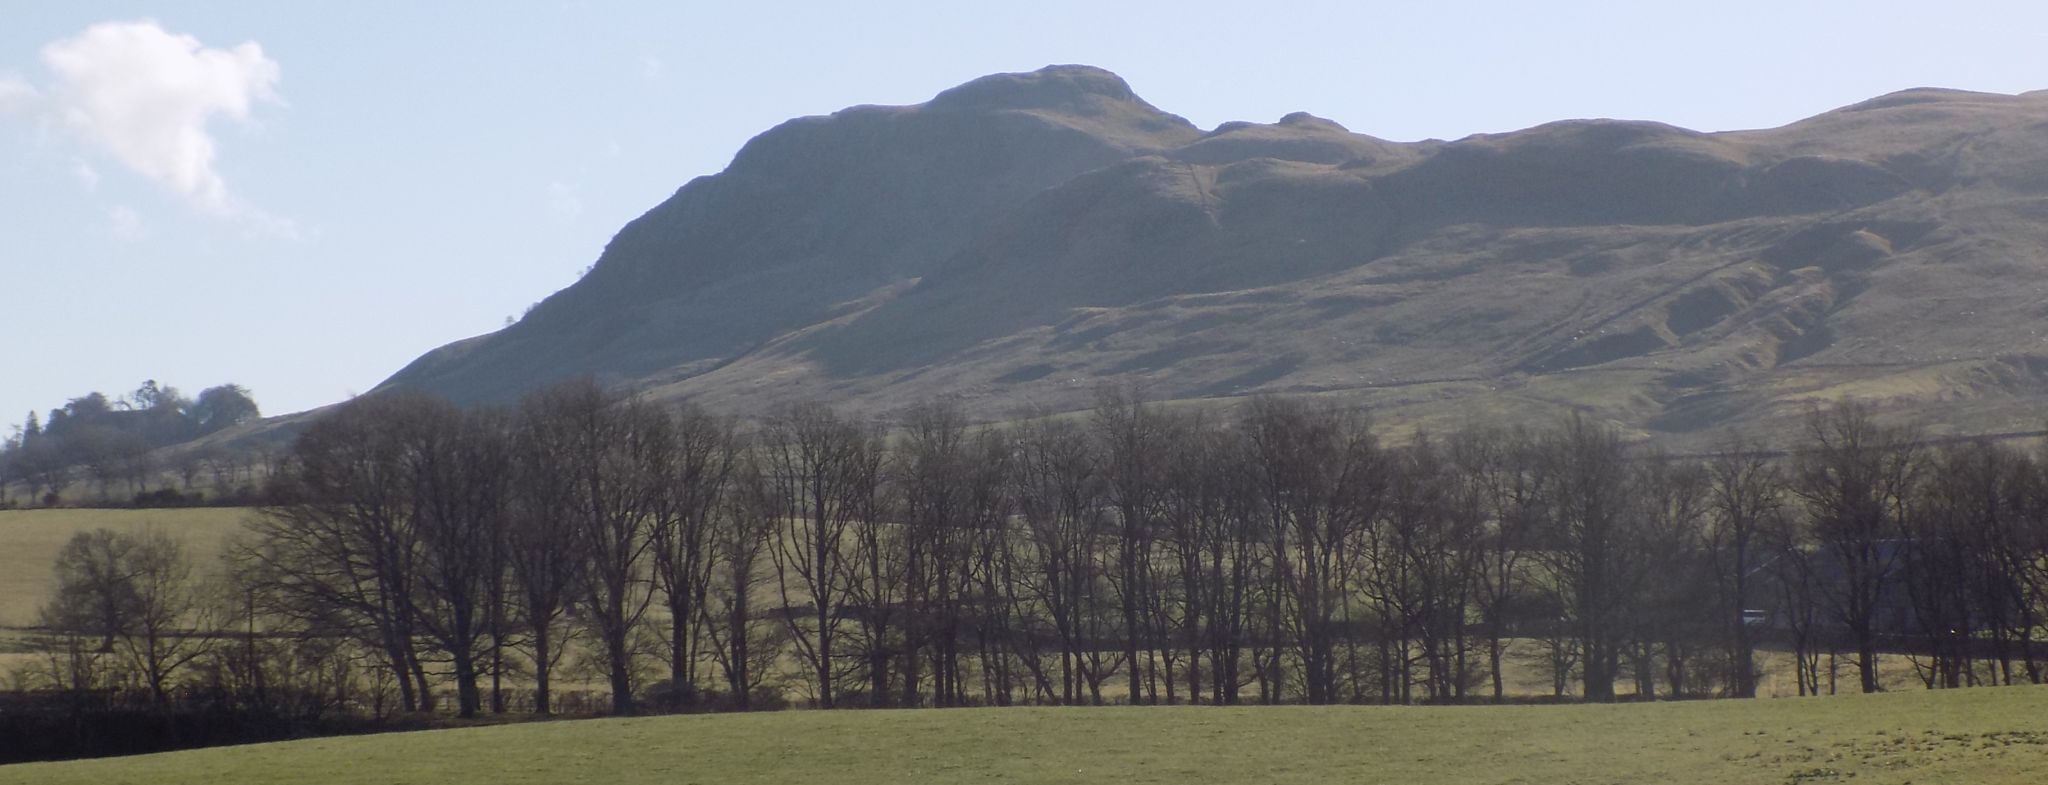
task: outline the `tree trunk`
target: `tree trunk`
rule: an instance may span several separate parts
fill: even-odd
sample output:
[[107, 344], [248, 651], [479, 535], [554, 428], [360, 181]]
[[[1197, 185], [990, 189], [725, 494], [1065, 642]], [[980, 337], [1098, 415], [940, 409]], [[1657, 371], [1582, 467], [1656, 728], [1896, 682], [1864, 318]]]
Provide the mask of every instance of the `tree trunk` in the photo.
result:
[[534, 625], [535, 671], [535, 712], [542, 716], [551, 716], [551, 663], [549, 625], [543, 623]]
[[458, 716], [465, 719], [474, 717], [479, 712], [481, 705], [478, 677], [474, 654], [466, 650], [459, 650], [453, 653], [454, 675], [457, 683], [458, 701]]

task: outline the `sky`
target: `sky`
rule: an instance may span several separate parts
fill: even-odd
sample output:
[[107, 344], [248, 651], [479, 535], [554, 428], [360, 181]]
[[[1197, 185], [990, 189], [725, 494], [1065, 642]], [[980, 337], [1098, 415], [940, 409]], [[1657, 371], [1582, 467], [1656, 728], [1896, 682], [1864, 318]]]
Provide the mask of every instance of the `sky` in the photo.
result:
[[1456, 138], [1587, 116], [1655, 120], [1704, 131], [1771, 127], [1889, 92], [1923, 85], [2008, 93], [2048, 88], [2048, 2], [2002, 2], [1468, 2], [1464, 3], [960, 2], [137, 3], [84, 1], [0, 5], [0, 424], [94, 390], [118, 396], [150, 378], [191, 393], [229, 381], [248, 386], [269, 415], [314, 408], [364, 392], [430, 348], [497, 329], [531, 304], [577, 279], [617, 229], [695, 177], [719, 172], [747, 139], [786, 119], [861, 104], [910, 104], [980, 75], [1080, 62], [1117, 71], [1150, 103], [1208, 128], [1233, 119], [1269, 122], [1301, 109], [1384, 139]]

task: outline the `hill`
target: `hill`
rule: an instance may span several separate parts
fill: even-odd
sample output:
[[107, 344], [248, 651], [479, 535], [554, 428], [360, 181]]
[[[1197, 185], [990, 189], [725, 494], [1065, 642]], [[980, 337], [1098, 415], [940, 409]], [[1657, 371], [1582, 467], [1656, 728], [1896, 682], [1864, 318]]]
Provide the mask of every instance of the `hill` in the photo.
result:
[[426, 389], [466, 402], [506, 401], [537, 384], [581, 374], [667, 398], [693, 398], [739, 413], [806, 398], [883, 411], [916, 397], [955, 394], [981, 415], [1084, 406], [1098, 381], [1137, 383], [1159, 398], [1223, 400], [1263, 392], [1343, 396], [1415, 425], [1478, 414], [1538, 415], [1576, 407], [1646, 436], [1693, 440], [1726, 425], [1781, 427], [1817, 400], [1854, 396], [1962, 433], [2031, 429], [2048, 388], [2048, 355], [2040, 329], [2048, 265], [2048, 91], [2014, 96], [1925, 89], [1898, 92], [1775, 129], [1705, 134], [1656, 123], [1582, 119], [1447, 142], [1389, 143], [1300, 112], [1272, 124], [1229, 123], [1206, 132], [1141, 100], [1120, 78], [1097, 68], [1059, 66], [974, 80], [914, 107], [863, 107], [787, 122], [747, 143], [723, 173], [697, 179], [620, 231], [586, 277], [502, 331], [433, 350], [383, 385]]
[[101, 760], [0, 767], [0, 783], [119, 785], [123, 783], [526, 783], [579, 782], [630, 783], [1157, 782], [1272, 783], [1362, 781], [1453, 783], [1574, 782], [1802, 783], [1813, 782], [1905, 783], [1910, 782], [2032, 783], [2048, 763], [2048, 737], [2037, 720], [2048, 701], [2044, 687], [2020, 687], [1817, 699], [1612, 705], [1495, 707], [1199, 707], [796, 712], [544, 723], [311, 740]]

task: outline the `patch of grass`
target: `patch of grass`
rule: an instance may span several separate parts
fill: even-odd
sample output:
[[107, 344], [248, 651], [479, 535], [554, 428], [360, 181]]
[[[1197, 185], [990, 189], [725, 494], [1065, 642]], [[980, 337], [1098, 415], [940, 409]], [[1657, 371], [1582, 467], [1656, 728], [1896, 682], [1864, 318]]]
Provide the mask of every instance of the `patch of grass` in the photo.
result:
[[132, 532], [153, 526], [185, 541], [186, 552], [194, 561], [196, 575], [213, 574], [224, 539], [241, 529], [251, 510], [243, 508], [85, 509], [0, 510], [0, 628], [33, 625], [38, 608], [46, 601], [53, 586], [53, 565], [58, 551], [73, 534], [103, 527]]
[[2034, 783], [2048, 767], [2048, 688], [2017, 687], [1793, 700], [1729, 701], [1593, 706], [1426, 707], [1196, 707], [794, 712], [541, 723], [313, 740], [113, 759], [0, 767], [0, 783], [119, 785], [123, 783], [536, 783], [853, 783], [944, 782], [1320, 783], [1325, 782], [1546, 783]]

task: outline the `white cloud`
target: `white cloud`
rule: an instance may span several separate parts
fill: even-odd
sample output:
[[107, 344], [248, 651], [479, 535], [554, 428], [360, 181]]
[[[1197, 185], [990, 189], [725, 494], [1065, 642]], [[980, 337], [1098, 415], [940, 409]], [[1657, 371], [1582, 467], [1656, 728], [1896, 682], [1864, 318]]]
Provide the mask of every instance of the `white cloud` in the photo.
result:
[[654, 80], [659, 78], [665, 70], [665, 63], [658, 57], [651, 55], [643, 55], [638, 59], [641, 78], [645, 80]]
[[112, 236], [117, 240], [124, 242], [136, 242], [146, 238], [147, 230], [137, 212], [126, 206], [116, 206], [109, 211], [110, 229]]
[[[247, 121], [252, 105], [259, 101], [279, 102], [275, 89], [280, 73], [278, 63], [265, 56], [258, 44], [249, 41], [228, 49], [208, 48], [191, 36], [169, 33], [152, 20], [98, 23], [73, 37], [53, 42], [42, 48], [42, 60], [55, 79], [48, 93], [49, 110], [65, 126], [134, 171], [161, 184], [199, 208], [220, 215], [243, 216], [255, 213], [233, 200], [215, 165], [217, 144], [207, 125], [216, 116]], [[0, 96], [19, 88], [0, 87]]]

